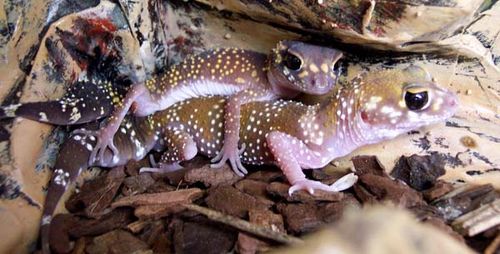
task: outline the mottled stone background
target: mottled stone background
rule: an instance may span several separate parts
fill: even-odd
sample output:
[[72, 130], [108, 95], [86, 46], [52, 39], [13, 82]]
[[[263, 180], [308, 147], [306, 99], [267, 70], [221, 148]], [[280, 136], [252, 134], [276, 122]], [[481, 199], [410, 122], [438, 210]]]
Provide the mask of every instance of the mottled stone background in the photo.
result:
[[[425, 67], [440, 84], [457, 92], [460, 99], [460, 111], [447, 122], [426, 128], [384, 143], [360, 149], [354, 154], [372, 154], [377, 156], [387, 170], [391, 170], [400, 155], [440, 153], [446, 158], [447, 173], [443, 178], [451, 182], [492, 183], [500, 189], [500, 37], [500, 4], [496, 1], [464, 0], [424, 0], [380, 1], [371, 10], [369, 1], [357, 0], [318, 1], [308, 0], [275, 1], [221, 0], [175, 1], [132, 1], [6, 0], [0, 2], [0, 101], [5, 105], [18, 102], [37, 101], [58, 98], [81, 71], [82, 67], [58, 40], [61, 31], [75, 31], [75, 20], [96, 17], [112, 22], [118, 29], [115, 33], [123, 49], [122, 72], [143, 79], [190, 54], [207, 48], [235, 46], [266, 52], [280, 39], [299, 39], [342, 49], [346, 52], [343, 62], [343, 79], [349, 79], [361, 72], [375, 71], [381, 68], [403, 68], [411, 63]], [[0, 134], [0, 253], [22, 253], [34, 248], [46, 186], [58, 146], [65, 134], [64, 128], [58, 128], [27, 120], [18, 119], [2, 123]], [[349, 158], [341, 158], [327, 170], [338, 170], [350, 167]], [[141, 70], [132, 72], [134, 66], [142, 66]], [[311, 103], [319, 98], [303, 98]], [[81, 31], [81, 36], [86, 36], [88, 31]], [[53, 52], [64, 52], [58, 55]]]

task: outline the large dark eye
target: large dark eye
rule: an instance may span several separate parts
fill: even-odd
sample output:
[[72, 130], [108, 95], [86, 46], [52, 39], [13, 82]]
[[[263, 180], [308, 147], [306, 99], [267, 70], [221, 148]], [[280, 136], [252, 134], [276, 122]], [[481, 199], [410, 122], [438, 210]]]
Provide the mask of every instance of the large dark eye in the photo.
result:
[[287, 52], [286, 54], [285, 52], [284, 58], [283, 60], [286, 67], [294, 71], [298, 71], [302, 66], [302, 62], [300, 58], [293, 54]]
[[407, 91], [405, 95], [405, 102], [408, 108], [409, 109], [413, 111], [421, 110], [425, 108], [427, 106], [429, 98], [428, 97], [428, 93], [427, 91], [423, 91], [412, 93], [414, 92]]

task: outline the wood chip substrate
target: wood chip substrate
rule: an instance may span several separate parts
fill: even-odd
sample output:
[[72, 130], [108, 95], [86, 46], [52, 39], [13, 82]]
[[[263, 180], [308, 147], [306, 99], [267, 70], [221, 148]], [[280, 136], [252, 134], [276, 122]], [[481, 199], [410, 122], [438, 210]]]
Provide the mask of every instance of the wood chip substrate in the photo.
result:
[[[313, 195], [301, 190], [288, 195], [289, 185], [280, 171], [272, 167], [253, 171], [244, 178], [236, 176], [228, 166], [220, 169], [212, 169], [204, 159], [198, 158], [180, 172], [161, 174], [137, 174], [140, 166], [148, 163], [132, 163], [123, 167], [114, 168], [83, 184], [75, 194], [67, 200], [66, 207], [71, 213], [57, 215], [52, 222], [50, 241], [52, 250], [58, 253], [227, 253], [235, 251], [239, 253], [259, 253], [285, 246], [298, 246], [304, 243], [303, 237], [343, 218], [346, 213], [359, 210], [366, 206], [385, 204], [407, 209], [420, 222], [434, 227], [476, 251], [487, 253], [499, 253], [499, 242], [500, 194], [490, 185], [473, 186], [465, 185], [456, 186], [438, 179], [444, 172], [440, 158], [432, 155], [424, 156], [413, 155], [409, 157], [401, 157], [390, 176], [374, 156], [360, 156], [353, 158], [354, 171], [359, 175], [359, 181], [348, 191], [337, 193], [318, 191]], [[310, 178], [330, 184], [340, 177], [327, 174], [321, 170], [306, 171]]]

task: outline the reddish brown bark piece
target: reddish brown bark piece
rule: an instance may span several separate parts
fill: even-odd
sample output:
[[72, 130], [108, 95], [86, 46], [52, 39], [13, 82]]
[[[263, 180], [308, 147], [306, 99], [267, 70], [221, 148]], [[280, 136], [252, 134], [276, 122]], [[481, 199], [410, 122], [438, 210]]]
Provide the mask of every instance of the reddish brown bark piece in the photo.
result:
[[146, 227], [151, 224], [151, 221], [147, 220], [137, 220], [131, 223], [126, 226], [127, 229], [134, 234], [136, 234], [140, 232]]
[[250, 210], [249, 213], [249, 221], [252, 223], [264, 226], [278, 232], [286, 233], [285, 229], [284, 224], [283, 218], [281, 214], [277, 214], [269, 210], [259, 210], [255, 209], [257, 210]]
[[140, 239], [147, 243], [150, 247], [153, 244], [160, 235], [165, 235], [166, 233], [166, 227], [165, 223], [161, 220], [152, 220], [144, 229], [139, 235]]
[[288, 184], [277, 182], [273, 182], [267, 186], [267, 192], [272, 196], [276, 196], [286, 200], [289, 202], [304, 202], [327, 201], [337, 201], [341, 200], [344, 196], [344, 194], [340, 192], [329, 192], [321, 190], [315, 190], [314, 196], [310, 194], [304, 190], [300, 190], [295, 192], [290, 196], [288, 192], [290, 185]]
[[[313, 169], [311, 172], [311, 177], [316, 180], [322, 181], [332, 177], [331, 175], [327, 174], [324, 170], [320, 169]], [[325, 168], [329, 166], [332, 166], [330, 165], [326, 165]]]
[[68, 231], [78, 225], [79, 219], [71, 214], [57, 214], [53, 219], [51, 223], [49, 238], [49, 243], [52, 250], [56, 253], [67, 253], [71, 251], [73, 247], [70, 240]]
[[199, 182], [203, 183], [206, 187], [215, 187], [223, 185], [230, 185], [236, 182], [242, 178], [236, 175], [228, 165], [225, 165], [221, 168], [215, 169], [210, 167], [210, 163], [201, 167], [190, 170], [184, 175], [184, 181], [189, 184], [193, 184], [194, 183]]
[[426, 200], [430, 202], [448, 193], [454, 189], [453, 184], [451, 183], [440, 180], [438, 180], [434, 185], [434, 186], [422, 192], [423, 195]]
[[368, 174], [368, 173], [380, 176], [388, 176], [383, 166], [381, 165], [376, 156], [357, 156], [351, 159], [356, 170], [356, 174], [359, 175]]
[[92, 242], [87, 246], [86, 251], [88, 253], [107, 253], [111, 254], [128, 253], [142, 253], [149, 250], [149, 246], [144, 242], [130, 233], [126, 231], [122, 230], [115, 230], [100, 236], [93, 238]]
[[235, 188], [231, 186], [219, 186], [221, 187], [214, 188], [210, 190], [206, 200], [207, 206], [220, 212], [242, 218], [247, 216], [248, 211], [254, 209], [267, 209], [274, 204], [270, 201], [265, 200], [256, 198], [248, 194], [242, 192]]
[[259, 170], [255, 172], [251, 173], [244, 178], [247, 179], [265, 182], [269, 183], [275, 181], [284, 181], [285, 178], [282, 172], [278, 169], [274, 170]]
[[75, 243], [73, 248], [71, 252], [71, 254], [86, 254], [85, 251], [85, 249], [87, 245], [87, 238], [79, 238]]
[[344, 210], [348, 207], [360, 207], [359, 202], [351, 195], [346, 195], [345, 198], [338, 202], [321, 203], [315, 204], [311, 203], [301, 204], [285, 204], [283, 203], [278, 205], [278, 209], [285, 219], [288, 232], [295, 234], [301, 234], [310, 232], [327, 223], [330, 223], [339, 219], [343, 214]]
[[158, 235], [158, 237], [154, 239], [153, 243], [151, 245], [153, 253], [171, 253], [171, 247], [172, 243], [167, 234], [163, 233], [165, 234], [162, 234]]
[[124, 179], [124, 183], [123, 181], [124, 186], [122, 189], [122, 193], [126, 196], [135, 195], [143, 193], [149, 188], [154, 185], [156, 181], [152, 178], [150, 174], [140, 174], [140, 175], [128, 177]]
[[178, 189], [176, 186], [169, 185], [169, 184], [162, 180], [155, 180], [157, 181], [146, 190], [146, 193], [154, 193], [167, 192], [174, 191]]
[[248, 179], [243, 179], [235, 184], [234, 186], [239, 190], [243, 192], [253, 196], [257, 198], [268, 199], [266, 189], [269, 183]]
[[125, 166], [125, 172], [130, 176], [135, 176], [140, 175], [139, 172], [141, 168], [146, 167], [150, 167], [149, 158], [149, 156], [146, 156], [146, 157], [139, 161], [130, 160]]
[[207, 221], [204, 219], [194, 222], [177, 222], [175, 226], [174, 237], [174, 245], [175, 253], [204, 253], [202, 254], [228, 253], [233, 247], [236, 240], [236, 232], [233, 230], [223, 225]]
[[168, 192], [135, 195], [122, 198], [116, 201], [111, 205], [112, 207], [129, 206], [134, 206], [155, 205], [172, 206], [181, 204], [190, 203], [194, 200], [199, 199], [203, 194], [203, 190], [196, 188], [192, 188], [190, 189], [186, 189]]
[[139, 206], [135, 209], [134, 214], [137, 217], [141, 219], [151, 219], [156, 220], [167, 216], [173, 214], [177, 213], [183, 210], [184, 210], [183, 206], [177, 205], [178, 204], [174, 205], [170, 205], [168, 206], [162, 205], [149, 205]]
[[391, 179], [387, 177], [367, 173], [360, 176], [357, 184], [356, 184], [354, 189], [357, 195], [363, 202], [363, 203], [368, 202], [372, 203], [381, 201], [382, 200], [388, 200], [399, 206], [406, 207], [410, 207], [418, 205], [424, 205], [426, 204], [420, 193], [412, 189], [405, 184]]
[[[174, 186], [178, 186], [181, 184], [185, 183], [185, 179], [184, 178], [187, 173], [194, 169], [197, 169], [202, 167], [207, 166], [210, 164], [209, 159], [208, 161], [206, 157], [201, 156], [197, 156], [192, 159], [191, 160], [182, 162], [181, 164], [183, 167], [182, 169], [171, 172], [158, 174], [152, 174], [154, 179], [159, 179], [159, 177], [164, 178], [165, 176], [168, 180], [168, 183]], [[218, 169], [214, 169], [212, 170], [216, 170]]]
[[72, 237], [77, 238], [84, 236], [92, 236], [102, 234], [125, 226], [133, 221], [133, 217], [132, 210], [127, 208], [120, 208], [113, 211], [105, 215], [98, 219], [81, 220], [77, 227], [72, 228], [68, 231]]
[[[280, 214], [276, 214], [268, 210], [250, 210], [249, 213], [249, 222], [259, 225], [264, 226], [274, 231], [285, 233], [284, 223], [283, 218]], [[239, 253], [254, 253], [268, 251], [271, 247], [270, 243], [266, 241], [256, 238], [248, 234], [239, 232], [238, 236], [237, 247]]]
[[80, 211], [83, 207], [85, 216], [96, 218], [100, 216], [111, 203], [123, 181], [125, 177], [124, 168], [122, 167], [115, 167], [105, 176], [86, 182], [82, 187], [80, 192], [73, 195], [66, 203], [66, 207], [69, 211], [74, 212]]
[[392, 176], [405, 182], [411, 187], [419, 191], [426, 190], [433, 186], [439, 176], [445, 173], [443, 157], [436, 153], [433, 154], [424, 156], [413, 155], [409, 157], [401, 156], [391, 173]]
[[264, 241], [260, 240], [245, 233], [240, 233], [238, 234], [237, 243], [237, 247], [238, 253], [245, 254], [251, 254], [265, 252], [270, 250], [270, 244]]

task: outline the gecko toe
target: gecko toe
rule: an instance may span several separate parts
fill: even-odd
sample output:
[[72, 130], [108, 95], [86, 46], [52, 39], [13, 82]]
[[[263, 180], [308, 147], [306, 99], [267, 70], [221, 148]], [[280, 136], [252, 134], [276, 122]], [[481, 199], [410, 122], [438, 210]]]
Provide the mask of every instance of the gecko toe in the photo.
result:
[[[219, 165], [220, 168], [220, 160], [221, 161], [222, 161], [223, 155], [222, 149], [213, 159], [212, 157], [211, 163], [215, 163], [217, 164], [211, 164], [214, 165]], [[219, 162], [219, 163], [218, 163], [215, 162]]]
[[246, 149], [246, 145], [244, 142], [241, 146], [241, 147], [238, 151], [238, 155], [239, 155], [243, 154], [245, 149]]
[[342, 177], [329, 186], [333, 191], [342, 191], [347, 189], [351, 187], [357, 182], [358, 178], [358, 176], [353, 173], [350, 173]]
[[149, 159], [150, 165], [155, 168], [159, 165], [158, 164], [155, 159], [153, 155], [151, 154], [150, 153]]
[[348, 174], [343, 180], [341, 177], [339, 184], [335, 185], [339, 181], [330, 186], [322, 183], [318, 181], [308, 180], [310, 179], [305, 179], [295, 182], [289, 189], [289, 195], [292, 195], [295, 191], [302, 190], [306, 190], [309, 194], [314, 195], [316, 190], [321, 190], [331, 192], [338, 192], [346, 189], [352, 186], [357, 178], [358, 177], [352, 174]]
[[240, 158], [237, 158], [236, 161], [236, 163], [240, 172], [242, 172], [244, 175], [248, 174], [248, 170], [243, 166]]

